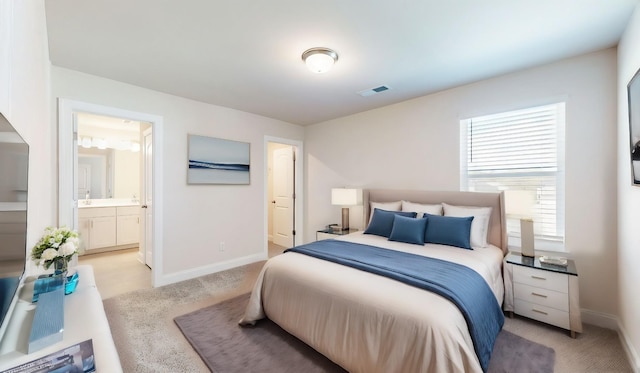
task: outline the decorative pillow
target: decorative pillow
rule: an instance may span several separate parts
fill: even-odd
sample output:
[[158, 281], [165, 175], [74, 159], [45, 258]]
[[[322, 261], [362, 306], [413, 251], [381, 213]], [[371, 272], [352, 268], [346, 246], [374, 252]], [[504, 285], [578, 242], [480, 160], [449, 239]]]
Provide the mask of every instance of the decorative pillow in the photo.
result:
[[392, 230], [389, 237], [389, 241], [398, 241], [413, 244], [424, 245], [425, 231], [428, 219], [407, 217], [395, 214], [394, 218]]
[[376, 207], [374, 210], [373, 216], [367, 228], [364, 232], [364, 234], [372, 234], [382, 236], [387, 238], [390, 236], [393, 226], [394, 219], [395, 215], [399, 215], [407, 217], [416, 218], [416, 212], [406, 212], [392, 211], [382, 210]]
[[487, 241], [488, 228], [492, 209], [491, 207], [456, 206], [443, 203], [444, 213], [445, 216], [464, 217], [472, 216], [474, 217], [471, 229], [471, 247], [484, 247], [488, 246]]
[[472, 222], [474, 218], [473, 216], [465, 217], [458, 217], [442, 216], [425, 214], [424, 220], [427, 220], [424, 241], [427, 243], [434, 243], [458, 247], [472, 250], [470, 239]]
[[393, 202], [370, 202], [370, 206], [371, 212], [370, 211], [369, 223], [373, 217], [374, 210], [377, 208], [382, 210], [391, 211], [401, 211], [401, 206], [402, 202], [400, 201], [397, 201]]
[[402, 200], [402, 211], [408, 212], [427, 213], [431, 215], [443, 215], [443, 209], [441, 204], [423, 204], [415, 203]]

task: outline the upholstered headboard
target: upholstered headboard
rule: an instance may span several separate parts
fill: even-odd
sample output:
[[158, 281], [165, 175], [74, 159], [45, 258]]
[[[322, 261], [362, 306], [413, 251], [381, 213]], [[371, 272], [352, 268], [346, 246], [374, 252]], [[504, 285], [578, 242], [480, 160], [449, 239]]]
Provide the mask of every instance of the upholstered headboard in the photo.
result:
[[505, 254], [507, 253], [507, 245], [506, 222], [504, 204], [504, 196], [502, 192], [498, 193], [447, 191], [392, 190], [388, 189], [369, 189], [363, 191], [363, 209], [365, 225], [368, 224], [368, 220], [370, 215], [370, 201], [375, 202], [390, 202], [403, 200], [416, 203], [429, 204], [447, 203], [451, 205], [466, 206], [492, 207], [487, 238], [490, 243], [502, 249]]

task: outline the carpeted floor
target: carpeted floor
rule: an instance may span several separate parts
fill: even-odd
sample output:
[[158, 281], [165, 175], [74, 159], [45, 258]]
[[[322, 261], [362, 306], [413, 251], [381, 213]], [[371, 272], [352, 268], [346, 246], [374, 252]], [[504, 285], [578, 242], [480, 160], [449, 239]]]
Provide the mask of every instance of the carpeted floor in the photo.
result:
[[[343, 373], [346, 371], [267, 319], [259, 321], [254, 327], [241, 327], [236, 323], [242, 316], [250, 295], [244, 294], [231, 299], [175, 318], [176, 323], [194, 348], [213, 372], [255, 372], [259, 371], [276, 372]], [[553, 373], [555, 354], [553, 350], [504, 330], [498, 335], [488, 369], [488, 373]]]
[[[121, 362], [125, 373], [204, 372], [210, 371], [173, 321], [175, 317], [213, 305], [251, 291], [254, 282], [263, 264], [259, 262], [191, 280], [154, 289], [143, 289], [104, 300], [104, 305]], [[566, 331], [523, 318], [506, 319], [504, 329], [514, 334], [554, 349], [556, 353], [555, 373], [591, 372], [604, 373], [632, 372], [616, 332], [584, 324], [584, 332], [575, 339], [571, 339]]]

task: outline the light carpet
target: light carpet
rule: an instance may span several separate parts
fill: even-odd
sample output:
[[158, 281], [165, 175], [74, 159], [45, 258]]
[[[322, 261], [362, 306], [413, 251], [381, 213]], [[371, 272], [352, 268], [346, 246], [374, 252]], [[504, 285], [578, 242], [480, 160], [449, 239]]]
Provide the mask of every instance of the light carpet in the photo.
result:
[[[230, 299], [250, 291], [264, 262], [252, 264], [162, 287], [139, 290], [104, 300], [104, 306], [124, 373], [209, 372], [207, 367], [182, 334], [173, 319], [178, 316]], [[586, 324], [582, 327], [585, 331], [572, 340], [564, 330], [516, 316], [505, 320], [504, 330], [554, 349], [556, 353], [555, 373], [592, 372], [624, 373], [632, 371], [616, 332]]]

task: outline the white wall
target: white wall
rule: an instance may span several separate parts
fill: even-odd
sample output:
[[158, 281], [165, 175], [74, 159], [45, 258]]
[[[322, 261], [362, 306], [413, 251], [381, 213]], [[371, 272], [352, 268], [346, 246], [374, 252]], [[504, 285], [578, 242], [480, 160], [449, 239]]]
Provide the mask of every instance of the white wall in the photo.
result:
[[[265, 186], [264, 181], [264, 135], [297, 140], [303, 140], [303, 127], [272, 119], [174, 96], [54, 66], [52, 70], [52, 90], [54, 98], [64, 98], [139, 112], [163, 116], [163, 201], [163, 267], [153, 269], [162, 271], [163, 283], [173, 282], [222, 269], [264, 256], [266, 241], [264, 223]], [[235, 186], [213, 185], [187, 185], [187, 134], [194, 134], [247, 142], [251, 143], [251, 184]], [[225, 252], [219, 251], [220, 242], [225, 242]]]
[[579, 272], [581, 307], [609, 315], [617, 315], [617, 280], [613, 274], [617, 272], [616, 247], [616, 49], [603, 51], [479, 82], [378, 109], [308, 127], [305, 135], [307, 152], [307, 239], [316, 230], [339, 218], [339, 208], [330, 205], [330, 188], [344, 186], [380, 188], [442, 190], [459, 190], [459, 119], [566, 99], [566, 248], [575, 259]]
[[[28, 251], [39, 239], [46, 226], [55, 224], [56, 175], [55, 148], [50, 120], [50, 71], [44, 5], [42, 1], [30, 1], [8, 0], [0, 3], [0, 109], [30, 146], [28, 205], [28, 232], [27, 243]], [[31, 272], [36, 268], [29, 264], [26, 271]]]
[[636, 9], [622, 38], [618, 48], [618, 136], [618, 230], [618, 251], [619, 311], [624, 340], [632, 359], [635, 372], [640, 372], [640, 359], [637, 355], [640, 351], [640, 298], [638, 294], [638, 284], [640, 284], [640, 271], [637, 266], [640, 261], [640, 236], [638, 232], [640, 217], [640, 188], [631, 186], [629, 123], [626, 86], [640, 66], [640, 10], [640, 4]]

